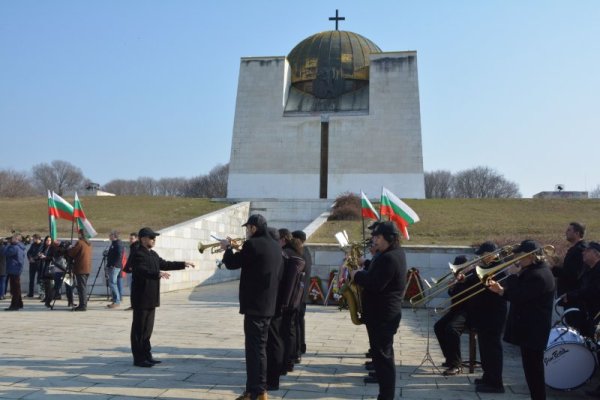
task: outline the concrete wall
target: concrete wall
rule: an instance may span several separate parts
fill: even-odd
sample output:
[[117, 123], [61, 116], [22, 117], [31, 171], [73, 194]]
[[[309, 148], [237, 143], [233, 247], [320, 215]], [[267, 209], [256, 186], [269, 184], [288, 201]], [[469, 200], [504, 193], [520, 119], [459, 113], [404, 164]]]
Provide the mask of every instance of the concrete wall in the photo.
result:
[[[417, 268], [422, 279], [439, 278], [449, 272], [448, 263], [453, 261], [457, 255], [466, 255], [469, 259], [473, 256], [475, 249], [470, 247], [456, 246], [429, 246], [403, 245], [406, 255], [408, 268]], [[312, 276], [319, 276], [324, 284], [326, 283], [332, 270], [339, 270], [344, 261], [344, 254], [337, 245], [323, 244], [311, 244], [307, 244], [313, 258], [313, 263]], [[440, 293], [440, 297], [431, 302], [431, 307], [438, 304], [447, 296], [445, 292]], [[325, 295], [325, 289], [323, 291]]]
[[231, 152], [228, 187], [228, 199], [245, 198], [319, 199], [319, 180], [321, 137], [321, 121], [329, 121], [329, 168], [327, 197], [333, 199], [343, 192], [363, 190], [370, 196], [378, 196], [383, 185], [402, 198], [424, 198], [424, 187], [419, 98], [416, 52], [396, 52], [371, 55], [369, 111], [365, 112], [288, 115], [283, 111], [290, 84], [288, 62], [284, 57], [245, 58], [241, 60]]

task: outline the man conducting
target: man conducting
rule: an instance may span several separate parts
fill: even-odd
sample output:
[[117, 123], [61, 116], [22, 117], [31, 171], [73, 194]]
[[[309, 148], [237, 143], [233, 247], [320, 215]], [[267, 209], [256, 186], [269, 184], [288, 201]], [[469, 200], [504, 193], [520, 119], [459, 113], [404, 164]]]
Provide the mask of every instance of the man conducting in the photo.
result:
[[140, 230], [138, 234], [140, 243], [130, 255], [127, 264], [131, 266], [134, 278], [132, 285], [131, 299], [133, 311], [133, 318], [131, 332], [131, 343], [134, 365], [140, 367], [150, 367], [161, 362], [152, 357], [150, 340], [153, 330], [156, 307], [160, 306], [160, 279], [168, 279], [171, 275], [164, 270], [180, 270], [189, 267], [194, 267], [194, 263], [166, 261], [151, 249], [155, 246], [156, 238], [159, 234], [155, 232], [150, 228], [145, 227]]
[[247, 239], [239, 252], [234, 253], [229, 238], [221, 241], [221, 247], [224, 251], [223, 262], [227, 269], [241, 269], [239, 292], [240, 313], [244, 315], [245, 350], [247, 379], [245, 391], [237, 400], [267, 400], [266, 384], [267, 362], [266, 346], [270, 321], [275, 313], [280, 276], [283, 265], [283, 258], [280, 246], [267, 234], [267, 223], [264, 217], [258, 213], [250, 216], [245, 225]]

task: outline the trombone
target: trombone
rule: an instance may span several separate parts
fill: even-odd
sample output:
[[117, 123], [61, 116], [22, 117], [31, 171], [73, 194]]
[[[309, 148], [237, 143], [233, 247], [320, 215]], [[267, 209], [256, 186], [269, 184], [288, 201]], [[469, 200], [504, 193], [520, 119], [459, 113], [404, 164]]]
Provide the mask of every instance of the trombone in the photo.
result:
[[[510, 260], [488, 269], [485, 269], [478, 266], [476, 268], [476, 273], [479, 279], [479, 282], [449, 298], [444, 304], [457, 298], [457, 297], [464, 296], [455, 302], [443, 308], [440, 312], [445, 312], [484, 291], [486, 288], [487, 281], [517, 262], [533, 254], [535, 254], [540, 259], [553, 256], [555, 253], [555, 248], [551, 245], [547, 245], [539, 249], [534, 250], [530, 252], [522, 254]], [[465, 296], [465, 293], [475, 289], [479, 289]], [[500, 282], [508, 277], [507, 275], [496, 282]], [[436, 314], [438, 311], [436, 307]]]
[[[197, 247], [200, 254], [203, 254], [206, 250], [210, 249], [210, 254], [215, 254], [224, 251], [220, 249], [220, 242], [217, 242], [206, 244], [201, 243], [203, 242], [199, 242]], [[236, 239], [231, 239], [231, 243], [233, 248], [238, 248], [244, 243], [245, 239], [243, 238], [234, 238]]]
[[477, 267], [481, 262], [490, 257], [502, 257], [499, 259], [504, 260], [512, 255], [512, 251], [517, 245], [508, 245], [494, 251], [478, 257], [470, 261], [457, 265], [453, 265], [452, 263], [448, 263], [451, 271], [436, 280], [432, 278], [434, 285], [429, 288], [429, 291], [425, 297], [422, 292], [415, 295], [408, 300], [414, 308], [426, 303], [443, 291], [448, 289], [456, 284], [456, 280], [448, 282], [448, 278], [455, 277], [460, 273], [464, 274], [472, 271], [473, 267]]

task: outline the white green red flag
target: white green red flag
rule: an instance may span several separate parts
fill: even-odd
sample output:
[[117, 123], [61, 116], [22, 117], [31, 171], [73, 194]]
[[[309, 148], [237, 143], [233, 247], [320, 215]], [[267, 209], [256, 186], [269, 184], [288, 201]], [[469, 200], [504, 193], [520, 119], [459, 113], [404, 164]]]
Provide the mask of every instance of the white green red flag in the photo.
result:
[[65, 200], [60, 196], [53, 192], [52, 193], [52, 197], [54, 208], [56, 213], [55, 214], [56, 218], [61, 219], [72, 221], [74, 220], [73, 211], [73, 206]]
[[361, 213], [363, 218], [367, 218], [375, 220], [379, 220], [380, 219], [379, 215], [372, 204], [367, 197], [364, 192], [361, 191]]
[[89, 238], [96, 237], [97, 233], [92, 226], [91, 222], [87, 218], [82, 208], [81, 203], [78, 197], [77, 193], [75, 193], [74, 202], [74, 217], [76, 218], [79, 228], [83, 230], [86, 237]]
[[405, 239], [409, 240], [410, 238], [408, 232], [407, 227], [419, 221], [420, 220], [417, 214], [405, 203], [383, 186], [381, 201], [380, 212], [382, 216], [386, 215], [389, 216], [389, 220], [395, 222]]
[[56, 221], [57, 215], [57, 211], [50, 191], [48, 189], [48, 205], [49, 227], [49, 234], [50, 236], [54, 241], [57, 237], [57, 225]]

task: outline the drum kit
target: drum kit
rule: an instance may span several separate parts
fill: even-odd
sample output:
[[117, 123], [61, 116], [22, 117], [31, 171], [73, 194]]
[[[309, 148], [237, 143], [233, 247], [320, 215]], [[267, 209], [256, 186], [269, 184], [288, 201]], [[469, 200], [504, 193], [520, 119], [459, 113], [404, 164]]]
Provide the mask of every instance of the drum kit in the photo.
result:
[[598, 365], [597, 355], [600, 350], [600, 342], [597, 334], [592, 337], [585, 337], [573, 327], [569, 326], [564, 317], [570, 313], [581, 313], [578, 308], [570, 308], [560, 312], [558, 308], [561, 298], [558, 298], [554, 305], [555, 312], [561, 317], [551, 329], [547, 347], [544, 353], [545, 380], [548, 387], [559, 390], [573, 390], [583, 385], [590, 380]]

